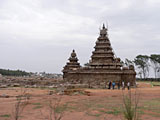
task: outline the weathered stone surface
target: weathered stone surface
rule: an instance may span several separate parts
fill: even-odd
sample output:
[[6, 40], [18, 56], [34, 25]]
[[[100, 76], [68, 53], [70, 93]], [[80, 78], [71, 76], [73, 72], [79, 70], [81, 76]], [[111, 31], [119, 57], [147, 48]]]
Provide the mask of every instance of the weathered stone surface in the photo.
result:
[[44, 77], [42, 80], [41, 77], [23, 77], [7, 76], [3, 76], [1, 80], [0, 81], [0, 88], [13, 87], [18, 87], [23, 86], [27, 88], [38, 87], [44, 87], [55, 88], [59, 87], [61, 83], [65, 83], [64, 82], [62, 78], [48, 78]]
[[133, 66], [126, 67], [122, 67], [120, 58], [116, 58], [112, 48], [111, 45], [110, 41], [108, 37], [107, 28], [106, 29], [104, 25], [100, 31], [100, 35], [97, 40], [96, 42], [95, 49], [92, 53], [91, 59], [87, 67], [81, 67], [79, 63], [78, 64], [78, 59], [74, 50], [73, 51], [69, 60], [63, 70], [63, 75], [64, 81], [68, 82], [72, 84], [88, 84], [88, 87], [98, 87], [105, 88], [106, 85], [108, 81], [113, 81], [117, 83], [120, 82], [121, 84], [123, 80], [125, 83], [130, 82], [132, 85], [135, 84], [135, 77], [136, 73]]

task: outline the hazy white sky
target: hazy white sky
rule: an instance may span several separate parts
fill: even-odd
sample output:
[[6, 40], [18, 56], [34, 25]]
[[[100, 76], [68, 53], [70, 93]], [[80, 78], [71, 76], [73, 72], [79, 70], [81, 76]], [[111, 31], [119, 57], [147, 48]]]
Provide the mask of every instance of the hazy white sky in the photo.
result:
[[99, 28], [102, 23], [108, 22], [109, 28], [109, 37], [113, 48], [117, 56], [123, 59], [127, 58], [130, 59], [134, 59], [137, 54], [145, 54], [149, 55], [154, 53], [159, 55], [160, 51], [160, 0], [0, 0], [0, 68], [11, 69], [18, 69], [35, 72], [44, 71], [54, 73], [60, 73], [69, 58], [72, 49], [75, 49], [81, 65], [89, 61], [94, 46], [99, 33]]

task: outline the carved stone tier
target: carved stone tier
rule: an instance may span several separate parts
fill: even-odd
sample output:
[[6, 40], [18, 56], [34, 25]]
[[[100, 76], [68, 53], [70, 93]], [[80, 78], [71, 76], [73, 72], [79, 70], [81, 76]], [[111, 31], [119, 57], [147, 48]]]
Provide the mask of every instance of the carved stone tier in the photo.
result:
[[110, 50], [113, 49], [109, 46], [103, 46], [105, 45], [101, 46], [96, 46], [93, 48], [98, 49], [106, 49]]
[[110, 50], [106, 51], [104, 50], [98, 50], [100, 51], [95, 51], [91, 52], [94, 54], [115, 54]]

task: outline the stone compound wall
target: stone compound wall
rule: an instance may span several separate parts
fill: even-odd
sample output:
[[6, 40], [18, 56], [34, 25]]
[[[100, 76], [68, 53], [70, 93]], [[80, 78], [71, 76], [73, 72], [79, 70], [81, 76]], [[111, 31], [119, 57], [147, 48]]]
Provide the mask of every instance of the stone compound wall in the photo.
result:
[[120, 82], [121, 85], [122, 81], [124, 81], [126, 85], [128, 81], [129, 83], [130, 81], [131, 85], [134, 85], [135, 83], [135, 73], [131, 72], [126, 73], [120, 72], [116, 72], [112, 73], [110, 72], [106, 73], [90, 72], [91, 73], [84, 72], [82, 73], [71, 72], [69, 73], [64, 74], [64, 81], [68, 82], [72, 84], [88, 84], [88, 88], [89, 87], [104, 88], [108, 83], [110, 81], [117, 83]]

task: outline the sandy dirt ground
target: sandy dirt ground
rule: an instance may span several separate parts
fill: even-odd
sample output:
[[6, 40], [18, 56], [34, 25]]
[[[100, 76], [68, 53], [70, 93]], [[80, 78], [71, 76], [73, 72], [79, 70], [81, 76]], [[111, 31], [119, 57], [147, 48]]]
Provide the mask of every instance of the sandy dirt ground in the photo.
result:
[[[17, 100], [16, 96], [17, 96], [25, 92], [25, 94], [29, 96], [25, 105], [23, 104], [20, 107], [21, 110], [24, 107], [23, 111], [19, 113], [20, 117], [19, 120], [49, 120], [49, 116], [51, 115], [50, 108], [49, 106], [56, 106], [55, 111], [57, 116], [59, 115], [63, 115], [61, 120], [121, 120], [124, 118], [123, 113], [123, 95], [127, 95], [128, 94], [128, 90], [127, 89], [123, 91], [121, 90], [96, 89], [85, 89], [85, 91], [87, 91], [91, 94], [87, 95], [74, 93], [76, 94], [72, 95], [49, 95], [49, 89], [31, 88], [1, 88], [0, 91], [0, 120], [14, 120], [15, 110], [15, 105], [17, 105]], [[139, 118], [142, 120], [160, 120], [160, 87], [143, 87], [139, 88], [136, 89], [134, 88], [131, 89], [133, 99], [134, 98], [135, 90], [139, 100], [138, 106], [138, 110]], [[22, 98], [24, 103], [26, 99]]]

